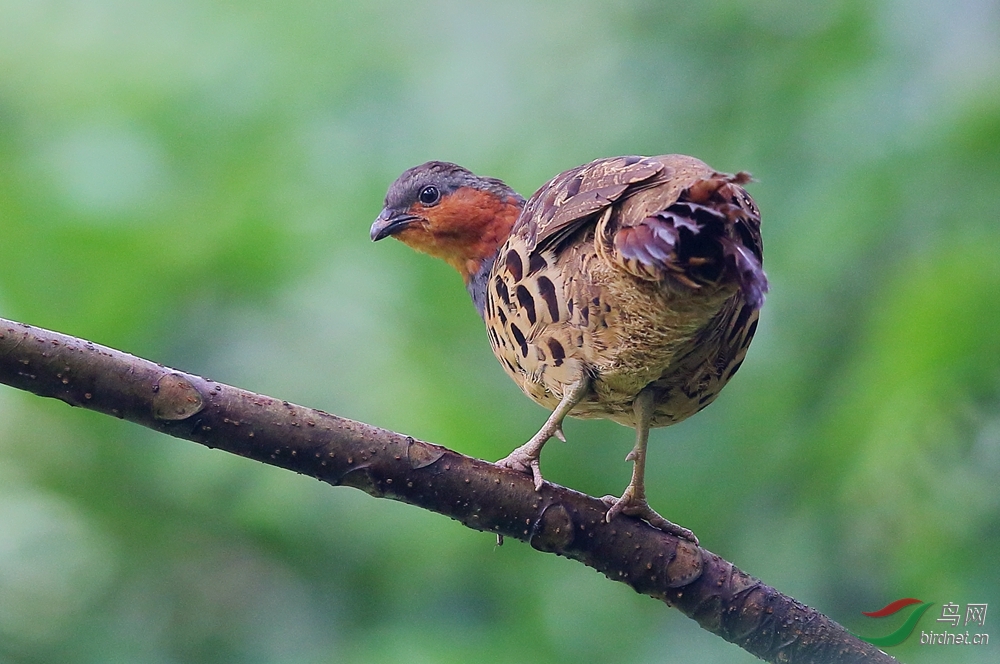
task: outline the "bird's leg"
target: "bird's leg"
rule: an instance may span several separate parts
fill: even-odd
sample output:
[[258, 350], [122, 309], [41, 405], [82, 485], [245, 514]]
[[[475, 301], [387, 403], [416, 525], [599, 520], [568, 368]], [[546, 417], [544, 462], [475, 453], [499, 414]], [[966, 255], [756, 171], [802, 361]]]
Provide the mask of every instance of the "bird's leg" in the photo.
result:
[[636, 423], [636, 444], [632, 451], [625, 458], [634, 462], [631, 481], [620, 498], [605, 496], [602, 500], [610, 506], [606, 516], [607, 523], [611, 521], [619, 513], [641, 518], [657, 529], [698, 544], [698, 539], [690, 530], [677, 525], [667, 520], [649, 507], [645, 494], [644, 475], [650, 423], [655, 406], [653, 390], [645, 389], [638, 394], [633, 404]]
[[539, 465], [539, 457], [544, 444], [554, 436], [565, 443], [565, 437], [562, 431], [562, 422], [575, 405], [580, 401], [590, 388], [590, 379], [583, 370], [581, 376], [564, 391], [562, 399], [538, 432], [527, 442], [514, 450], [506, 457], [497, 461], [497, 465], [526, 473], [532, 474], [536, 491], [540, 489], [543, 481]]

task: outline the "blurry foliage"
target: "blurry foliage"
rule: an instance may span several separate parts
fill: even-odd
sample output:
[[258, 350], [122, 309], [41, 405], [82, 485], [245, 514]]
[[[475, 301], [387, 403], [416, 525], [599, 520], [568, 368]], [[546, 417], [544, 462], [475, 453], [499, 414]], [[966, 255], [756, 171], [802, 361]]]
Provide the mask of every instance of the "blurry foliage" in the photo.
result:
[[[314, 2], [4, 1], [0, 12], [0, 315], [85, 337], [219, 380], [395, 429], [487, 458], [498, 458], [533, 433], [545, 417], [501, 374], [458, 277], [447, 267], [390, 242], [373, 247], [366, 236], [388, 184], [402, 169], [428, 159], [448, 159], [505, 180], [526, 194], [563, 169], [603, 155], [684, 151], [725, 170], [749, 169], [756, 175], [772, 289], [748, 361], [717, 404], [689, 422], [654, 432], [648, 475], [652, 505], [698, 533], [710, 549], [860, 632], [890, 631], [859, 616], [904, 595], [941, 603], [1000, 602], [996, 552], [1000, 546], [1000, 214], [1000, 8], [992, 0], [796, 3], [789, 0], [613, 3]], [[753, 659], [663, 607], [578, 565], [470, 531], [433, 514], [318, 483], [6, 389], [0, 391], [0, 662], [748, 661]], [[548, 478], [599, 495], [622, 490], [631, 432], [608, 422], [573, 422], [566, 427], [571, 443], [547, 447], [544, 463]], [[949, 650], [949, 661], [995, 661], [998, 646]], [[941, 652], [908, 643], [893, 652], [912, 662], [940, 661]]]

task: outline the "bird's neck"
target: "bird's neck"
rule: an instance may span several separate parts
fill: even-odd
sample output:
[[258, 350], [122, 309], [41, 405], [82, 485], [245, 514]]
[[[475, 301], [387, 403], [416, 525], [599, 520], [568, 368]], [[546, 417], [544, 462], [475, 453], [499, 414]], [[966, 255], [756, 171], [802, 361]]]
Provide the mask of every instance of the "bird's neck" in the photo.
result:
[[486, 290], [489, 276], [500, 249], [510, 236], [511, 231], [523, 208], [524, 199], [512, 192], [513, 196], [507, 197], [491, 196], [482, 198], [483, 205], [465, 207], [466, 214], [472, 213], [475, 219], [469, 219], [476, 229], [474, 240], [462, 243], [462, 252], [445, 259], [461, 273], [467, 289], [480, 316], [484, 314]]
[[471, 297], [479, 315], [484, 319], [486, 292], [490, 273], [500, 249], [499, 244], [492, 255], [482, 260], [478, 269], [467, 278], [465, 279], [467, 291]]
[[488, 271], [501, 245], [506, 242], [524, 204], [524, 200], [512, 192], [510, 197], [471, 188], [461, 188], [441, 204], [435, 214], [434, 246], [427, 248], [427, 252], [442, 258], [458, 271], [469, 288], [481, 271]]

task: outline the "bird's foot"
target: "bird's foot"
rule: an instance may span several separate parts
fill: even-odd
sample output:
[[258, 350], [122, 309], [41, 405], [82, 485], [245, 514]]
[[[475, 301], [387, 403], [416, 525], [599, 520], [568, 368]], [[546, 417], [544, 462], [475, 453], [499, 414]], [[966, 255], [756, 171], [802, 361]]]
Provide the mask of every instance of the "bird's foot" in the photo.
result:
[[535, 490], [540, 490], [543, 480], [540, 470], [539, 459], [537, 455], [533, 455], [528, 451], [525, 450], [526, 445], [513, 450], [508, 456], [496, 461], [495, 465], [532, 475], [534, 484]]
[[566, 439], [560, 423], [547, 422], [528, 442], [512, 451], [508, 456], [497, 461], [496, 465], [524, 473], [530, 473], [533, 478], [535, 490], [540, 490], [543, 480], [540, 470], [539, 459], [542, 447], [552, 436], [565, 443]]
[[699, 540], [691, 530], [675, 524], [664, 518], [651, 508], [645, 498], [637, 498], [634, 493], [634, 489], [631, 484], [620, 499], [610, 495], [604, 496], [601, 500], [609, 507], [605, 520], [610, 523], [615, 516], [619, 514], [640, 518], [661, 531], [689, 541], [698, 546]]

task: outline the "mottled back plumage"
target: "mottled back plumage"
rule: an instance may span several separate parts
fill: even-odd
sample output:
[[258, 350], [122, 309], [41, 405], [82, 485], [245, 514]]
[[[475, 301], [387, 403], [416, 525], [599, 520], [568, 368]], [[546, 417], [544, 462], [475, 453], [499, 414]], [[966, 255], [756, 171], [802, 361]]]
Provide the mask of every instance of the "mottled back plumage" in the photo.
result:
[[761, 266], [762, 250], [758, 209], [741, 186], [750, 176], [721, 174], [695, 159], [678, 154], [650, 158], [626, 157], [602, 159], [561, 174], [533, 194], [497, 256], [485, 285], [485, 319], [494, 353], [508, 373], [530, 398], [553, 409], [581, 369], [592, 377], [591, 389], [569, 414], [578, 417], [603, 417], [634, 427], [632, 403], [639, 391], [650, 385], [656, 392], [652, 427], [677, 423], [710, 403], [739, 367], [755, 330], [758, 311], [767, 287]]

